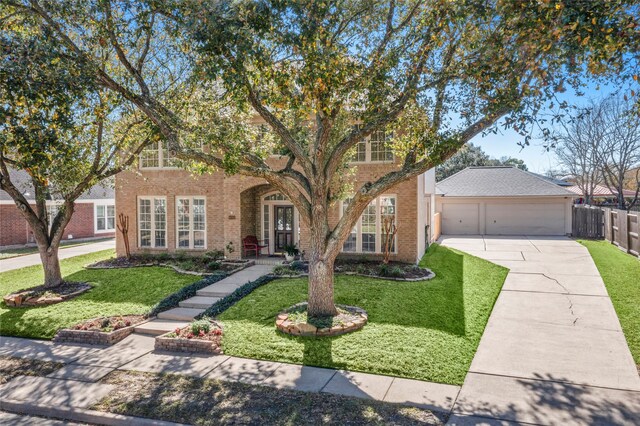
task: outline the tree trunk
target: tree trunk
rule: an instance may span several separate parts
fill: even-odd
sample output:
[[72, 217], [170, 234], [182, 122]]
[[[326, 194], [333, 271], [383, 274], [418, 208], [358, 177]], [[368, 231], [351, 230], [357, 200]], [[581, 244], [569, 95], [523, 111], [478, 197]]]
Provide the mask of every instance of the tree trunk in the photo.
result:
[[53, 243], [47, 247], [39, 246], [39, 252], [43, 266], [45, 279], [44, 282], [45, 287], [54, 287], [62, 283], [62, 278], [58, 254], [59, 243]]
[[309, 260], [309, 277], [308, 300], [308, 315], [312, 317], [331, 316], [338, 314], [334, 302], [334, 258], [321, 258], [312, 254]]

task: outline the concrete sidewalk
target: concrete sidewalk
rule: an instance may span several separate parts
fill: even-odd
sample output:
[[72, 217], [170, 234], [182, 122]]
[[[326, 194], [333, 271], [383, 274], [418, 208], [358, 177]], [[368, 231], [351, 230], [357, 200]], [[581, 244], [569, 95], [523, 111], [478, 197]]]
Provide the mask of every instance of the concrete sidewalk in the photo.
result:
[[[59, 249], [59, 259], [64, 259], [91, 253], [109, 249], [115, 249], [115, 239], [109, 239], [109, 240], [92, 243], [83, 244], [67, 248], [63, 247]], [[41, 259], [38, 253], [28, 255], [20, 256], [8, 259], [0, 260], [0, 272], [4, 272], [8, 271], [41, 264]]]
[[0, 355], [60, 362], [66, 365], [46, 377], [19, 376], [0, 387], [0, 400], [9, 400], [35, 406], [39, 404], [71, 408], [86, 409], [110, 392], [113, 386], [98, 382], [113, 370], [135, 371], [177, 374], [308, 392], [323, 392], [415, 406], [449, 414], [461, 388], [457, 386], [371, 374], [321, 368], [219, 355], [181, 354], [153, 351], [153, 336], [133, 334], [122, 341], [108, 348], [100, 348], [10, 337], [0, 337]]
[[461, 425], [482, 423], [497, 424], [502, 421], [542, 424], [640, 424], [640, 379], [614, 309], [598, 271], [586, 248], [574, 241], [563, 237], [465, 237], [442, 237], [442, 244], [508, 267], [510, 271], [491, 315], [470, 369], [454, 407], [449, 424]]

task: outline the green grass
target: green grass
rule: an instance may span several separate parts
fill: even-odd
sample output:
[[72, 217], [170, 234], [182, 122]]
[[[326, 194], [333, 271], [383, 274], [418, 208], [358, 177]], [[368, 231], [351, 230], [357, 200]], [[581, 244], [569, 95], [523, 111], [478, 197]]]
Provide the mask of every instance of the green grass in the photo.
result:
[[[0, 335], [51, 339], [59, 328], [71, 326], [81, 321], [95, 317], [125, 314], [143, 314], [148, 312], [152, 306], [165, 297], [199, 278], [191, 275], [181, 275], [168, 268], [158, 267], [149, 267], [132, 269], [92, 270], [83, 269], [85, 265], [113, 256], [113, 249], [61, 260], [62, 273], [66, 280], [89, 282], [93, 287], [90, 291], [78, 297], [63, 303], [43, 307], [23, 308], [10, 308], [0, 302]], [[23, 289], [42, 284], [43, 276], [41, 265], [0, 273], [0, 296]]]
[[[0, 260], [13, 258], [31, 254], [37, 254], [39, 249], [35, 246], [28, 246], [30, 247], [7, 248], [0, 250]], [[85, 241], [62, 241], [60, 244], [60, 248], [68, 248], [101, 242], [106, 241], [114, 237], [110, 237], [108, 238], [104, 238], [96, 239]]]
[[335, 303], [362, 307], [369, 313], [369, 322], [363, 330], [332, 338], [308, 338], [288, 336], [275, 331], [275, 317], [281, 310], [307, 299], [307, 280], [302, 278], [277, 280], [257, 289], [218, 317], [224, 325], [223, 347], [225, 354], [247, 357], [391, 375], [452, 384], [462, 384], [476, 350], [490, 313], [508, 272], [505, 268], [449, 248], [433, 245], [420, 263], [434, 270], [437, 278], [421, 282], [400, 282], [343, 275], [335, 276]]
[[636, 363], [640, 367], [640, 261], [636, 258], [623, 252], [609, 242], [603, 241], [579, 240], [589, 251], [602, 277], [619, 319], [629, 347]]

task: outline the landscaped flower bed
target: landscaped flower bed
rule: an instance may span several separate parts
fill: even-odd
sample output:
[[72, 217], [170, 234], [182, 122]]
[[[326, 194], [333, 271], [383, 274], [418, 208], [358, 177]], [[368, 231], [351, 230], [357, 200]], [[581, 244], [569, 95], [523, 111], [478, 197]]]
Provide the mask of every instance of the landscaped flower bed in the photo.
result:
[[[435, 275], [431, 270], [412, 264], [397, 262], [389, 262], [388, 264], [378, 261], [359, 259], [337, 259], [333, 270], [337, 273], [343, 273], [351, 275], [357, 275], [401, 281], [417, 281], [432, 279]], [[276, 266], [273, 272], [276, 275], [285, 277], [290, 276], [302, 276], [308, 274], [308, 263], [299, 261], [295, 261], [288, 264]]]
[[49, 305], [59, 303], [77, 296], [91, 289], [90, 284], [79, 282], [65, 282], [55, 287], [37, 286], [4, 296], [3, 299], [7, 306], [16, 307], [41, 306]]
[[342, 305], [336, 305], [337, 311], [337, 315], [324, 317], [309, 317], [307, 313], [307, 302], [302, 302], [291, 307], [280, 313], [276, 320], [276, 325], [277, 329], [284, 333], [293, 335], [306, 336], [316, 336], [320, 337], [329, 336], [335, 336], [362, 329], [367, 322], [368, 318], [367, 312], [358, 307]]
[[221, 348], [222, 328], [220, 324], [207, 318], [204, 318], [193, 322], [184, 328], [178, 328], [174, 331], [155, 338], [155, 349], [160, 350], [178, 352], [192, 352], [214, 354], [222, 354]]
[[122, 316], [118, 316], [95, 318], [78, 324], [68, 329], [60, 329], [53, 340], [56, 342], [62, 342], [81, 343], [99, 345], [111, 345], [116, 343], [133, 333], [135, 326], [141, 324], [147, 320], [146, 316], [140, 315], [126, 315]]
[[121, 268], [153, 266], [165, 266], [170, 267], [180, 273], [187, 273], [197, 275], [230, 274], [238, 271], [252, 265], [255, 262], [247, 260], [230, 260], [224, 259], [222, 252], [214, 251], [210, 251], [198, 256], [193, 256], [180, 252], [172, 254], [167, 253], [153, 254], [139, 254], [133, 255], [129, 258], [123, 257], [112, 258], [101, 261], [88, 266], [91, 269], [98, 269]]

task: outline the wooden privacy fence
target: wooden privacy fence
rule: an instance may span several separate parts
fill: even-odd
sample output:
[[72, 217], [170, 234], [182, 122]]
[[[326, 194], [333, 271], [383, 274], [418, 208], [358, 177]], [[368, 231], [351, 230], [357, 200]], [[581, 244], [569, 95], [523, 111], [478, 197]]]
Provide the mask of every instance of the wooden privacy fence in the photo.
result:
[[603, 208], [604, 224], [604, 238], [608, 241], [629, 253], [640, 256], [640, 240], [639, 236], [640, 230], [639, 224], [640, 220], [640, 212], [628, 212], [624, 210], [620, 210], [608, 208]]
[[604, 213], [602, 209], [597, 207], [583, 206], [573, 206], [572, 211], [572, 236], [579, 238], [601, 239], [604, 237], [603, 222]]

